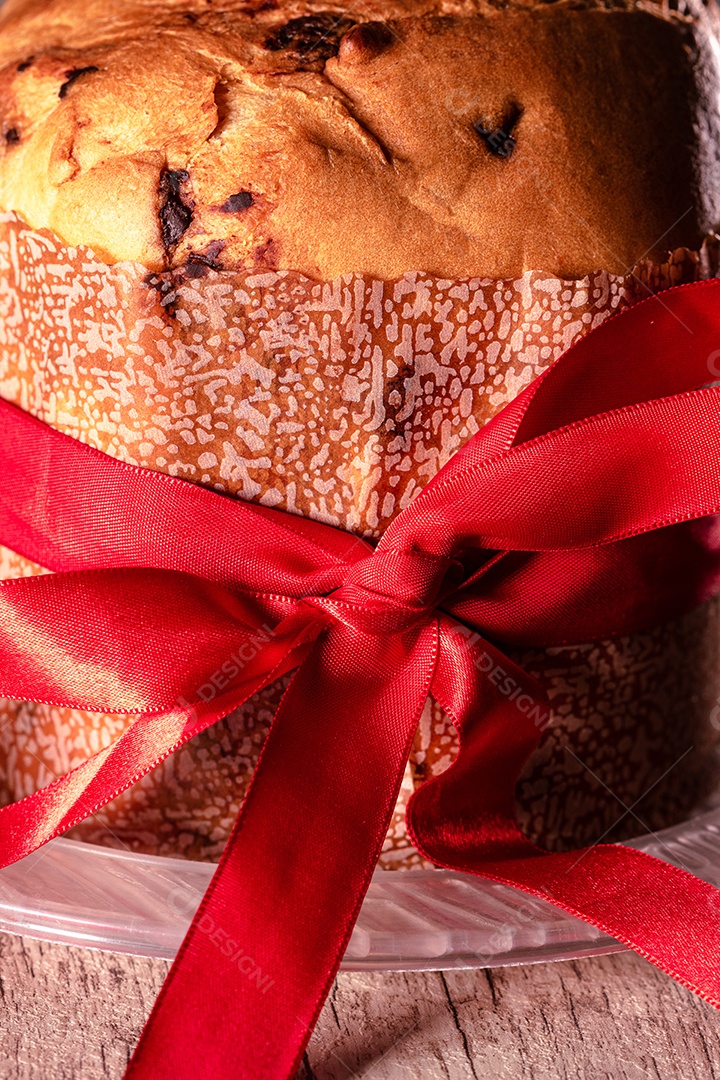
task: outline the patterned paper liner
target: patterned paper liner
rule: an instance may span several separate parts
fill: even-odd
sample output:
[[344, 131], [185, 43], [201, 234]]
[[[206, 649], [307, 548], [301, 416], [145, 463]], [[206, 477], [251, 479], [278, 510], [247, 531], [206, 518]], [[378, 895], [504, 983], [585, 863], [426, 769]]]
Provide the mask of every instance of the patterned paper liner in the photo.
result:
[[[711, 236], [698, 254], [680, 248], [661, 264], [643, 261], [622, 277], [601, 271], [574, 282], [533, 271], [511, 281], [448, 281], [415, 272], [390, 283], [353, 274], [325, 284], [292, 272], [216, 271], [196, 266], [155, 276], [136, 264], [103, 265], [88, 249], [70, 249], [48, 233], [33, 232], [13, 215], [0, 216], [0, 393], [57, 428], [114, 456], [375, 538], [463, 443], [577, 339], [613, 313], [672, 285], [717, 273], [718, 241]], [[718, 605], [713, 602], [676, 625], [612, 642], [525, 652], [520, 658], [547, 686], [556, 719], [520, 785], [524, 821], [533, 834], [556, 844], [598, 839], [632, 802], [670, 769], [641, 808], [643, 821], [654, 827], [678, 819], [708, 790], [714, 775], [712, 711], [718, 692]], [[82, 838], [164, 854], [178, 852], [194, 858], [217, 858], [241, 801], [282, 687], [275, 686], [198, 738], [76, 830]], [[5, 773], [6, 799], [22, 796], [76, 764], [120, 733], [127, 719], [6, 701], [0, 707], [0, 769]], [[383, 866], [413, 866], [419, 861], [405, 834], [402, 809], [413, 786], [450, 764], [455, 750], [454, 734], [438, 707], [427, 704], [383, 858]], [[3, 548], [0, 571], [3, 577], [40, 572], [40, 568]], [[640, 830], [631, 814], [620, 831], [627, 836]]]

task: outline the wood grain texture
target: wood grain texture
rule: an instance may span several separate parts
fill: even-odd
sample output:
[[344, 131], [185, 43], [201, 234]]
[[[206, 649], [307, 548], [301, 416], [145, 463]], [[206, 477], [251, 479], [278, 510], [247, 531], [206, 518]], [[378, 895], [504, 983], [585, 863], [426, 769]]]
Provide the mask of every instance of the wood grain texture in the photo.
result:
[[[440, 973], [341, 974], [309, 1046], [298, 1080], [345, 1080], [362, 1077], [377, 1080], [562, 1080], [720, 1080], [720, 1014], [632, 954], [532, 967]], [[168, 966], [164, 961], [109, 954], [0, 935], [0, 1077], [4, 1080], [119, 1080]]]

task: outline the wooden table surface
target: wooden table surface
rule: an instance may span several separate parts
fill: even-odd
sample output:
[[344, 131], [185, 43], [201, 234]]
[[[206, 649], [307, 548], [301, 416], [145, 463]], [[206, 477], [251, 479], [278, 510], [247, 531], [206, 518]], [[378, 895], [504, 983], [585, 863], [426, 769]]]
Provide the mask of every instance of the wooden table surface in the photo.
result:
[[[573, 962], [473, 972], [341, 974], [323, 1013], [297, 1080], [345, 1080], [359, 1076], [376, 1080], [556, 1080], [709, 1080], [720, 1076], [720, 1014], [631, 953]], [[115, 955], [0, 934], [1, 1080], [114, 1080], [119, 1079], [168, 967], [164, 961]]]

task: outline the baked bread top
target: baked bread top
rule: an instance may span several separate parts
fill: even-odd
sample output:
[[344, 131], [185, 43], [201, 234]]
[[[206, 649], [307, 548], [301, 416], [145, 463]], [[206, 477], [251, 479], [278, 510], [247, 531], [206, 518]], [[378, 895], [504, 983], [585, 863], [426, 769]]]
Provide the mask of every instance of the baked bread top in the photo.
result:
[[714, 10], [682, 15], [647, 6], [609, 10], [566, 2], [495, 9], [483, 0], [371, 0], [352, 12], [325, 0], [8, 0], [0, 19], [0, 209], [17, 211], [32, 227], [50, 229], [68, 243], [89, 245], [107, 263], [134, 259], [154, 271], [186, 266], [189, 272], [259, 266], [297, 270], [321, 280], [354, 270], [388, 279], [414, 269], [449, 277], [511, 277], [530, 267], [576, 278], [597, 267], [621, 273], [643, 255], [698, 243], [720, 221], [720, 178], [716, 164], [720, 80], [708, 44], [716, 23]]

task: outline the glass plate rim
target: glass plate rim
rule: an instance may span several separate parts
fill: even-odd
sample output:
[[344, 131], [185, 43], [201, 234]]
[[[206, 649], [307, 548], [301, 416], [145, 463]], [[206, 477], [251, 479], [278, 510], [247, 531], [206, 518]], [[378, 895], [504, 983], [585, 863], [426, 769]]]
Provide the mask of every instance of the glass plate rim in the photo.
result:
[[[446, 870], [376, 870], [341, 966], [346, 971], [399, 971], [494, 967], [566, 960], [623, 951], [625, 947], [590, 925], [520, 891], [467, 874]], [[216, 864], [136, 853], [58, 837], [14, 865], [0, 870], [0, 931], [117, 953], [173, 959]], [[720, 807], [627, 844], [686, 869], [713, 884], [720, 884]]]

